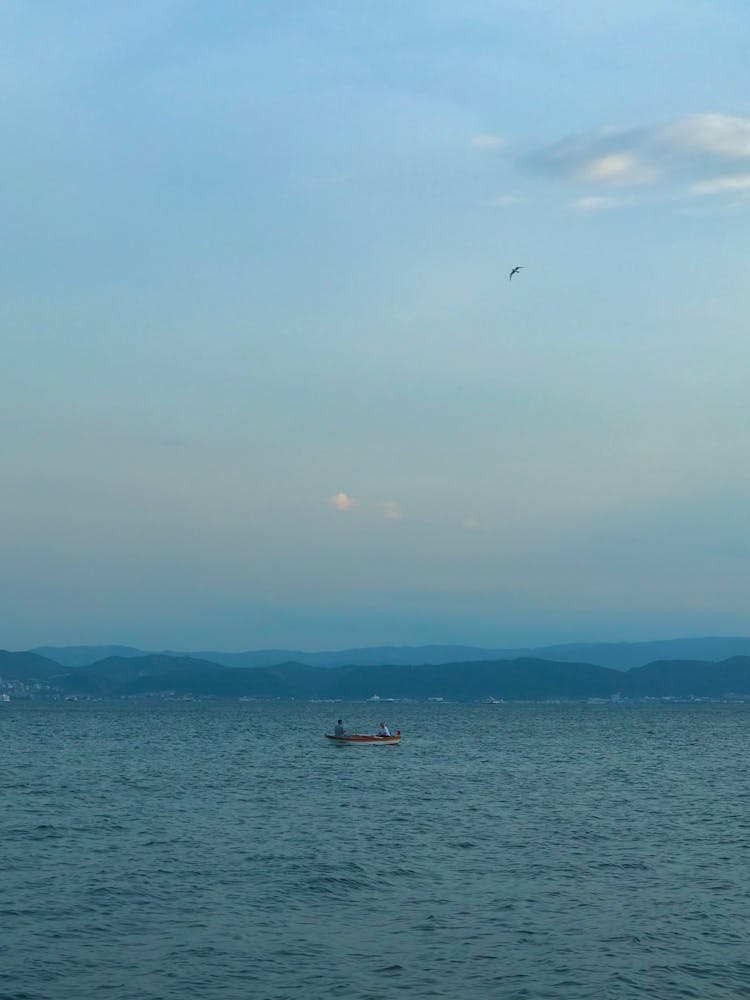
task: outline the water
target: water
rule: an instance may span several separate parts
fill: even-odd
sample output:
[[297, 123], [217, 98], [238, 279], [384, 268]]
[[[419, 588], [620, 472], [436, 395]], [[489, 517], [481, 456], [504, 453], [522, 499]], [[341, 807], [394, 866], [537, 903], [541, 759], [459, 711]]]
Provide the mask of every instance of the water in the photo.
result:
[[[344, 705], [134, 702], [0, 705], [3, 746], [0, 903], [0, 997], [4, 1000], [328, 1000], [583, 998], [738, 998], [750, 995], [750, 802], [747, 761], [750, 705]], [[374, 725], [382, 714], [405, 734], [401, 747], [337, 747], [319, 736], [339, 715], [359, 729]]]

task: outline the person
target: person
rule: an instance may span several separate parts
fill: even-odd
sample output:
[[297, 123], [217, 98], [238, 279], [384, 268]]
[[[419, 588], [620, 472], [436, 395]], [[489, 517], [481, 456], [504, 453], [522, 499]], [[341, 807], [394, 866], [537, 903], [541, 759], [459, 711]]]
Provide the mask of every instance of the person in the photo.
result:
[[385, 720], [381, 720], [379, 726], [378, 730], [377, 735], [383, 737], [388, 737], [391, 735], [389, 730], [384, 721]]
[[334, 728], [334, 735], [338, 737], [345, 735], [345, 730], [342, 724], [342, 720], [340, 718]]

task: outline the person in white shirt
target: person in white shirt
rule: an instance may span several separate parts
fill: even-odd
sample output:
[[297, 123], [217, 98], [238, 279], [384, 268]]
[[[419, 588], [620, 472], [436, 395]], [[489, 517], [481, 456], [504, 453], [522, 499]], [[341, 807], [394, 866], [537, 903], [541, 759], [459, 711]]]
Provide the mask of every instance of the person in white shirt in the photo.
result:
[[378, 730], [377, 735], [383, 737], [387, 737], [391, 735], [389, 730], [384, 721], [381, 719]]

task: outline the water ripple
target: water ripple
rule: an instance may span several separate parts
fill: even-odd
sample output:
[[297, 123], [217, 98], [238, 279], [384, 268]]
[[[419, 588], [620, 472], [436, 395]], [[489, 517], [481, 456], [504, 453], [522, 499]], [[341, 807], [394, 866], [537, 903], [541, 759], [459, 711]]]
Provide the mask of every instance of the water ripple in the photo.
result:
[[369, 706], [245, 703], [144, 702], [1, 705], [5, 756], [0, 901], [4, 954], [0, 969], [0, 1000], [79, 1000], [84, 996], [130, 1000], [329, 1000], [421, 1000], [425, 998], [529, 1000], [731, 999], [750, 995], [746, 941], [750, 904], [750, 798], [745, 769], [750, 705], [388, 705], [389, 721], [405, 733], [401, 748], [330, 748], [320, 736], [336, 714], [362, 727], [372, 723]]

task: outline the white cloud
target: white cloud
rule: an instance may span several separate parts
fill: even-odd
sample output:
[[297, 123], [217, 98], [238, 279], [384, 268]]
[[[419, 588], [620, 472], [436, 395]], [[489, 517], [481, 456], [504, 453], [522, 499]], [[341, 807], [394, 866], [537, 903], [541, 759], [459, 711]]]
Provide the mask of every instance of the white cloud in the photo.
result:
[[338, 492], [331, 497], [330, 500], [331, 505], [337, 510], [346, 512], [352, 510], [358, 506], [358, 501], [344, 492]]
[[[747, 172], [732, 176], [725, 176], [727, 163], [750, 169], [750, 119], [712, 113], [686, 116], [664, 123], [626, 129], [605, 128], [594, 132], [572, 137], [539, 150], [527, 162], [554, 175], [600, 188], [666, 184], [686, 185], [690, 194], [717, 194], [747, 190]], [[585, 199], [577, 206], [586, 209]]]
[[500, 151], [506, 147], [506, 142], [501, 136], [490, 134], [476, 134], [471, 139], [471, 144], [473, 148], [483, 151]]
[[462, 528], [467, 531], [475, 531], [479, 530], [480, 526], [479, 522], [476, 518], [472, 517], [467, 517], [462, 520], [461, 525]]
[[578, 211], [587, 212], [594, 212], [609, 209], [619, 204], [615, 199], [602, 196], [586, 196], [578, 199], [571, 203], [571, 207]]
[[516, 196], [510, 195], [504, 195], [493, 198], [487, 203], [490, 207], [497, 208], [501, 208], [513, 206], [521, 203], [522, 199]]
[[586, 181], [616, 185], [630, 185], [648, 183], [654, 180], [656, 176], [656, 170], [631, 153], [612, 153], [592, 160], [583, 164], [578, 173], [579, 178]]
[[382, 503], [382, 510], [385, 517], [392, 520], [399, 520], [403, 519], [403, 514], [398, 503], [392, 500], [387, 500]]
[[750, 120], [717, 114], [691, 115], [663, 128], [663, 138], [666, 143], [686, 150], [690, 150], [727, 160], [750, 160]]
[[706, 181], [694, 184], [690, 190], [693, 195], [713, 195], [725, 193], [750, 193], [750, 173], [713, 178]]

